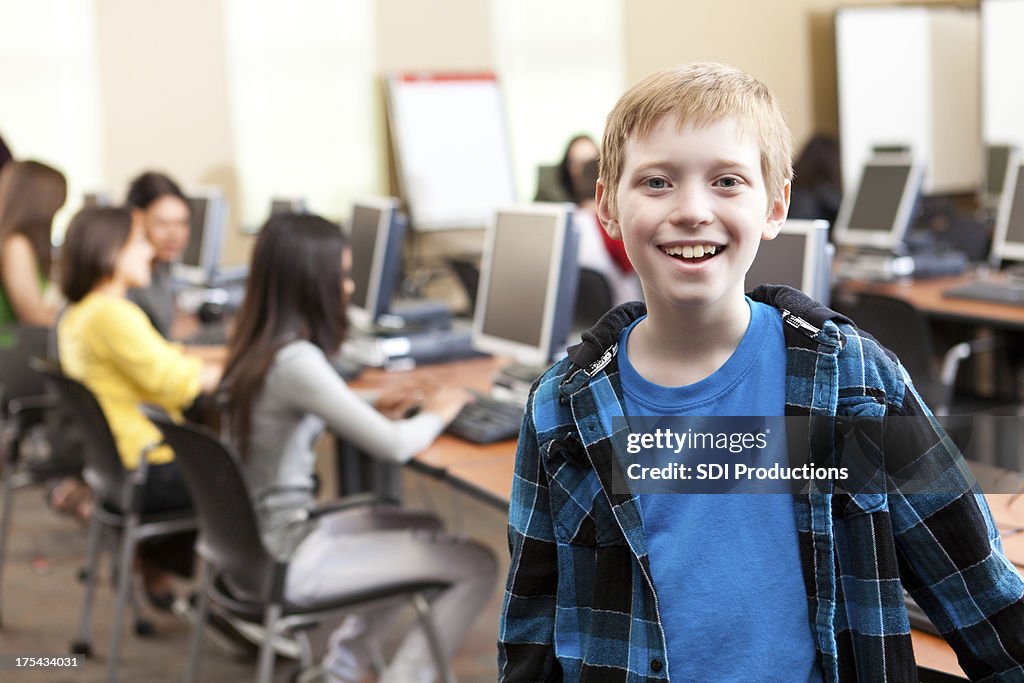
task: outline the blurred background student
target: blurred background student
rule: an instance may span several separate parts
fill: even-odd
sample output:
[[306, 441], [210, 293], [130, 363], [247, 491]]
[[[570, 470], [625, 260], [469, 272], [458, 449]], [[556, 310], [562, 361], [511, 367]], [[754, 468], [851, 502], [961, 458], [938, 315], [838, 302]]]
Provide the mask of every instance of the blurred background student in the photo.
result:
[[[220, 380], [220, 367], [190, 355], [161, 336], [140, 308], [126, 297], [128, 290], [149, 285], [154, 248], [147, 239], [142, 222], [125, 208], [93, 208], [80, 211], [71, 221], [63, 247], [61, 285], [69, 304], [57, 326], [59, 357], [63, 371], [89, 388], [98, 400], [115, 439], [121, 459], [128, 471], [137, 468], [145, 448], [161, 441], [159, 432], [140, 410], [141, 403], [157, 405], [176, 418], [203, 391], [212, 391]], [[139, 546], [139, 563], [147, 597], [154, 606], [169, 611], [174, 599], [172, 573], [188, 578], [192, 574], [194, 534], [188, 533], [167, 538], [151, 539]], [[191, 507], [191, 500], [173, 459], [175, 454], [164, 444], [151, 450], [146, 458], [149, 465], [144, 494], [144, 511], [152, 513]]]
[[18, 322], [31, 325], [48, 326], [53, 325], [58, 305], [44, 296], [50, 278], [51, 258], [51, 236], [53, 217], [65, 202], [67, 189], [65, 178], [59, 171], [37, 161], [10, 161], [0, 171], [0, 325]]
[[149, 286], [132, 288], [127, 297], [142, 308], [154, 326], [165, 338], [169, 338], [176, 314], [175, 297], [171, 271], [173, 263], [180, 259], [189, 242], [191, 213], [188, 201], [178, 184], [165, 174], [149, 171], [137, 176], [129, 186], [126, 201], [136, 219], [143, 224], [146, 236], [154, 249], [151, 278]]
[[557, 166], [543, 166], [539, 169], [538, 186], [535, 201], [564, 202], [574, 202], [577, 195], [584, 164], [598, 158], [599, 151], [596, 143], [590, 135], [580, 134], [571, 138], [565, 149], [560, 162]]
[[[314, 439], [325, 427], [374, 458], [402, 464], [431, 444], [462, 407], [467, 397], [461, 389], [409, 386], [381, 398], [377, 405], [391, 415], [390, 419], [356, 395], [330, 366], [327, 356], [339, 349], [346, 332], [346, 303], [355, 286], [348, 275], [352, 258], [339, 227], [313, 214], [273, 216], [263, 228], [255, 246], [246, 295], [238, 317], [223, 381], [228, 433], [241, 455], [265, 543], [272, 554], [291, 561], [285, 592], [286, 599], [299, 605], [412, 580], [450, 584], [432, 601], [437, 627], [446, 654], [451, 656], [493, 589], [497, 562], [481, 544], [445, 534], [436, 516], [386, 505], [351, 509], [310, 520], [300, 513], [316, 503]], [[362, 681], [372, 660], [369, 642], [379, 641], [391, 624], [394, 608], [347, 619], [331, 636], [324, 666], [329, 681]], [[435, 669], [421, 628], [412, 626], [380, 679], [382, 683], [426, 683], [435, 680]], [[414, 417], [401, 418], [408, 408], [421, 403]]]

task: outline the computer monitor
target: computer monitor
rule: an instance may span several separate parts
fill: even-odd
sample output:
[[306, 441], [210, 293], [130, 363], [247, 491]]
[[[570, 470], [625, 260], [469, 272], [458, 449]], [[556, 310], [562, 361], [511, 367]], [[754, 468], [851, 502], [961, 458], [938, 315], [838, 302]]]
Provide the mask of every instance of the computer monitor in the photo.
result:
[[306, 207], [305, 199], [301, 197], [276, 197], [271, 200], [270, 215], [272, 217], [279, 215], [298, 213], [306, 213]]
[[113, 200], [109, 192], [100, 190], [83, 193], [82, 207], [86, 208], [108, 207], [113, 205]]
[[578, 277], [577, 256], [579, 237], [572, 220], [572, 204], [533, 203], [498, 210], [486, 233], [479, 287], [473, 323], [473, 346], [479, 350], [499, 355], [512, 356], [519, 364], [544, 365], [564, 349], [573, 319]]
[[200, 189], [188, 193], [187, 197], [190, 210], [190, 220], [191, 226], [189, 240], [179, 264], [175, 264], [175, 276], [193, 284], [205, 284], [210, 280], [217, 268], [225, 234], [228, 215], [227, 201], [218, 189]]
[[1024, 166], [1017, 164], [1009, 169], [1006, 180], [1006, 188], [997, 213], [991, 253], [993, 261], [998, 262], [1003, 260], [1024, 261]]
[[1020, 152], [1017, 146], [1009, 144], [990, 144], [985, 146], [985, 176], [981, 199], [984, 206], [998, 209], [1007, 186], [1006, 181], [1011, 169], [1017, 166], [1020, 162]]
[[399, 204], [397, 198], [363, 198], [354, 203], [350, 225], [350, 241], [352, 252], [352, 269], [351, 276], [355, 284], [355, 290], [348, 305], [349, 317], [357, 327], [368, 328], [382, 315], [387, 312], [400, 275], [402, 245], [407, 224], [404, 215], [398, 210]]
[[756, 258], [747, 273], [745, 290], [749, 291], [761, 284], [783, 284], [798, 289], [819, 302], [828, 305], [830, 300], [833, 247], [828, 241], [828, 222], [824, 220], [787, 220], [774, 240], [761, 242]]
[[922, 185], [925, 165], [906, 154], [876, 155], [866, 163], [856, 191], [843, 197], [834, 229], [835, 243], [844, 246], [869, 247], [896, 250], [902, 244], [913, 216], [913, 211]]

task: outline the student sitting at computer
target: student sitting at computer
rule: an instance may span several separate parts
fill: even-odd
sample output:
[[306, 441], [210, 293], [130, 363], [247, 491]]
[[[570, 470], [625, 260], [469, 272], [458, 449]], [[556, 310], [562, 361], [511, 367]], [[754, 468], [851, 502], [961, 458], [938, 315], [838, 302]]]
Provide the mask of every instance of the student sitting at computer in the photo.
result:
[[[288, 600], [302, 605], [333, 595], [414, 578], [451, 584], [433, 603], [444, 650], [450, 656], [493, 589], [496, 567], [491, 553], [477, 543], [444, 535], [433, 516], [391, 508], [368, 508], [334, 514], [314, 522], [304, 521], [300, 512], [315, 504], [313, 440], [324, 426], [372, 456], [388, 462], [403, 463], [430, 444], [465, 403], [464, 391], [439, 389], [427, 397], [419, 413], [408, 419], [389, 419], [359, 398], [333, 370], [326, 356], [338, 350], [346, 331], [346, 302], [353, 289], [350, 278], [351, 253], [339, 228], [318, 216], [293, 214], [272, 217], [262, 230], [254, 249], [246, 296], [239, 313], [223, 381], [228, 432], [242, 457], [265, 543], [274, 555], [292, 560], [285, 593]], [[378, 638], [389, 623], [390, 611], [347, 620], [333, 635], [324, 666], [333, 681], [359, 681], [370, 663], [367, 638]], [[397, 683], [434, 680], [434, 668], [421, 629], [412, 627], [380, 680]], [[389, 401], [400, 411], [402, 402]]]
[[578, 134], [571, 138], [566, 147], [561, 160], [557, 166], [541, 166], [535, 201], [552, 202], [560, 202], [575, 201], [576, 196], [574, 188], [578, 186], [584, 163], [598, 157], [597, 146], [592, 137], [586, 134]]
[[137, 176], [130, 184], [125, 202], [145, 227], [146, 236], [154, 248], [151, 282], [147, 287], [130, 289], [128, 298], [143, 309], [155, 327], [165, 338], [169, 339], [176, 312], [174, 290], [172, 284], [171, 265], [179, 259], [186, 248], [190, 237], [190, 207], [186, 197], [176, 182], [163, 173], [149, 171]]
[[66, 180], [59, 171], [36, 161], [21, 161], [7, 163], [0, 172], [0, 325], [18, 322], [31, 325], [48, 326], [53, 324], [58, 303], [47, 301], [44, 293], [50, 276], [51, 256], [51, 231], [54, 214], [64, 204], [66, 197]]
[[[160, 433], [139, 409], [142, 403], [158, 405], [176, 418], [203, 391], [213, 390], [220, 380], [220, 368], [182, 351], [178, 346], [168, 343], [152, 325], [141, 308], [126, 298], [128, 290], [149, 285], [154, 248], [146, 238], [143, 223], [124, 208], [93, 208], [80, 211], [72, 220], [65, 239], [61, 269], [61, 286], [69, 303], [57, 326], [59, 359], [64, 373], [84, 384], [95, 394], [109, 425], [126, 469], [135, 470], [146, 448], [161, 441]], [[139, 558], [147, 595], [158, 608], [169, 609], [174, 599], [170, 571], [188, 577], [193, 567], [193, 533], [168, 538], [154, 539], [141, 544]], [[149, 466], [144, 495], [145, 512], [154, 512], [191, 507], [191, 500], [173, 460], [174, 453], [166, 445], [153, 448], [146, 457]]]

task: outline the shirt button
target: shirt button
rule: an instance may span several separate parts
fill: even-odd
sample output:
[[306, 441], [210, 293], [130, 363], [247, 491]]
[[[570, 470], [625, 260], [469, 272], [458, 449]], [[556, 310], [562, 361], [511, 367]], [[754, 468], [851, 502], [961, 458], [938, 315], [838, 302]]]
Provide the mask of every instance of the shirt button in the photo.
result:
[[663, 662], [659, 659], [656, 658], [651, 660], [650, 665], [651, 670], [655, 672], [660, 672], [663, 667]]

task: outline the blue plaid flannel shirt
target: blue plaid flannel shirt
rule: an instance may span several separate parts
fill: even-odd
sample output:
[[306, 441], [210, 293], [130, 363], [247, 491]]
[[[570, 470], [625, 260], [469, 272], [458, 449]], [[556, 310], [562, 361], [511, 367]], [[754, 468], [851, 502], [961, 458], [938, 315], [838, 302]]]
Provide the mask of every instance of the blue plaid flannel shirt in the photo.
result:
[[[499, 635], [499, 668], [501, 681], [649, 681], [669, 679], [664, 640], [640, 514], [634, 496], [612, 492], [612, 475], [624, 462], [624, 435], [613, 432], [613, 419], [624, 412], [615, 348], [621, 330], [645, 311], [642, 304], [627, 304], [607, 314], [564, 359], [553, 367], [534, 385], [520, 436], [509, 516], [510, 564]], [[826, 492], [796, 495], [797, 525], [810, 620], [825, 681], [918, 681], [901, 585], [906, 586], [956, 651], [961, 665], [973, 680], [1024, 681], [1024, 581], [1005, 556], [987, 504], [965, 479], [947, 495], [852, 495]], [[896, 359], [846, 319], [789, 288], [760, 286], [751, 296], [783, 311], [787, 353], [787, 416], [884, 415], [929, 416]], [[928, 427], [900, 437], [923, 457], [951, 463], [960, 457], [952, 443], [927, 420], [915, 420]], [[817, 434], [809, 427], [810, 447], [833, 449], [833, 433]]]

